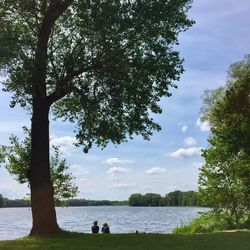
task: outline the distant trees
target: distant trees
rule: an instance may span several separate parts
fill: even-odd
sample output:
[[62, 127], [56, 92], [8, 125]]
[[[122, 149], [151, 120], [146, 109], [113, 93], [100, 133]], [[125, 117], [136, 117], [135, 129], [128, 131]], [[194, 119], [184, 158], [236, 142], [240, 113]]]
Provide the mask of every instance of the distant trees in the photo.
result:
[[102, 200], [98, 201], [83, 199], [71, 199], [66, 202], [67, 207], [68, 206], [101, 206], [105, 205], [107, 206], [111, 205], [111, 201], [107, 200]]
[[30, 200], [28, 199], [13, 199], [3, 198], [4, 202], [4, 207], [30, 207]]
[[182, 206], [197, 206], [201, 205], [203, 206], [206, 204], [201, 204], [200, 199], [199, 201], [199, 196], [198, 192], [192, 191], [186, 191], [188, 192], [183, 192], [182, 202]]
[[[100, 200], [98, 200], [78, 199], [69, 199], [62, 203], [61, 202], [57, 203], [58, 206], [62, 206], [60, 205], [67, 206], [123, 206], [128, 205], [128, 201], [127, 200], [121, 201]], [[3, 197], [1, 193], [0, 196], [0, 207], [30, 207], [30, 200], [26, 199], [14, 199], [14, 200]]]
[[153, 193], [148, 193], [144, 195], [138, 193], [136, 194], [132, 194], [129, 198], [129, 205], [132, 206], [160, 206], [165, 205], [162, 203], [162, 199], [161, 195]]
[[198, 193], [194, 191], [190, 191], [184, 192], [177, 190], [178, 191], [171, 192], [168, 194], [166, 194], [164, 203], [168, 206], [196, 206], [200, 205], [198, 199]]
[[119, 201], [101, 200], [96, 200], [78, 199], [71, 199], [66, 202], [67, 207], [68, 206], [117, 206], [128, 205], [128, 201]]
[[242, 219], [246, 218], [246, 214], [250, 219], [250, 54], [243, 61], [233, 64], [230, 68], [228, 76], [228, 81], [226, 86], [212, 91], [207, 91], [204, 98], [204, 104], [202, 110], [202, 118], [210, 123], [211, 133], [209, 140], [210, 145], [208, 149], [204, 150], [203, 155], [205, 162], [201, 169], [199, 180], [200, 191], [202, 201], [210, 206], [216, 214], [225, 216], [238, 224]]
[[[66, 200], [63, 204], [59, 203], [57, 205], [72, 206], [127, 206], [125, 205], [134, 206], [152, 206], [156, 207], [161, 206], [200, 206], [198, 198], [198, 193], [194, 191], [190, 191], [184, 192], [177, 190], [178, 191], [171, 192], [162, 197], [160, 194], [152, 193], [148, 193], [144, 195], [137, 193], [131, 195], [128, 200], [121, 201], [103, 200], [76, 199], [70, 199]], [[18, 199], [12, 200], [5, 198], [0, 194], [0, 206], [7, 207], [23, 207], [30, 206], [30, 201], [26, 199]], [[3, 201], [1, 204], [1, 196]]]
[[148, 193], [146, 194], [141, 196], [141, 205], [144, 206], [161, 206], [161, 195], [153, 193]]
[[132, 206], [196, 206], [200, 205], [199, 201], [198, 200], [198, 193], [194, 191], [190, 191], [184, 192], [177, 190], [178, 191], [171, 192], [167, 194], [163, 197], [161, 197], [161, 195], [153, 193], [148, 193], [144, 195], [138, 193], [134, 194], [132, 194], [129, 198], [129, 205]]
[[152, 194], [151, 199], [151, 205], [154, 206], [159, 206], [164, 205], [162, 203], [161, 196], [158, 194]]
[[14, 200], [3, 197], [2, 193], [1, 195], [0, 193], [0, 208], [3, 207], [26, 207], [30, 206], [30, 201], [27, 199], [14, 199]]
[[178, 190], [173, 192], [172, 192], [168, 194], [166, 194], [165, 199], [165, 204], [169, 206], [177, 206], [181, 205], [182, 201], [182, 192]]
[[2, 194], [0, 194], [0, 207], [3, 207], [4, 206], [4, 202]]
[[138, 193], [134, 193], [136, 194], [132, 194], [129, 198], [129, 206], [141, 206], [142, 202], [142, 195]]

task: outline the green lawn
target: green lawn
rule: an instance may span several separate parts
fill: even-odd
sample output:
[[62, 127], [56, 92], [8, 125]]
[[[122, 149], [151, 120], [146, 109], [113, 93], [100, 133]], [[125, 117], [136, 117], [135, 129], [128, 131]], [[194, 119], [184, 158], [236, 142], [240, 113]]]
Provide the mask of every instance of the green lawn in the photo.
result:
[[12, 241], [0, 241], [0, 250], [17, 250], [15, 249], [23, 250], [36, 249], [47, 250], [45, 249], [75, 250], [79, 249], [84, 250], [132, 250], [130, 249], [139, 250], [182, 250], [180, 249], [190, 250], [250, 250], [250, 231], [241, 231], [239, 232], [230, 232], [222, 233], [204, 234], [187, 236], [183, 235], [173, 235], [151, 234], [118, 234], [102, 235], [104, 234], [95, 235], [75, 233], [65, 233], [59, 236], [51, 238], [29, 238], [27, 237]]

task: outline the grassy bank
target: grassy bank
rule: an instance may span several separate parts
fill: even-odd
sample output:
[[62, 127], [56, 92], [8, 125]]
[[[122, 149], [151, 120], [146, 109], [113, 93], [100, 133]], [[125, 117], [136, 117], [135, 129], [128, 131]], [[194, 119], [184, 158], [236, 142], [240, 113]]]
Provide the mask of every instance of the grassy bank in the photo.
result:
[[215, 233], [211, 234], [189, 235], [171, 235], [149, 234], [128, 234], [94, 235], [75, 233], [65, 233], [59, 236], [51, 238], [24, 238], [12, 241], [0, 241], [0, 250], [23, 250], [36, 249], [45, 250], [49, 249], [72, 250], [115, 250], [180, 250], [238, 250], [250, 250], [250, 231], [236, 231], [238, 232]]
[[246, 219], [237, 224], [230, 219], [225, 216], [216, 216], [215, 214], [209, 213], [204, 213], [201, 216], [192, 220], [188, 223], [180, 226], [174, 229], [173, 233], [176, 234], [190, 234], [205, 233], [222, 232], [220, 231], [232, 230], [245, 229], [250, 230], [250, 220], [246, 218]]

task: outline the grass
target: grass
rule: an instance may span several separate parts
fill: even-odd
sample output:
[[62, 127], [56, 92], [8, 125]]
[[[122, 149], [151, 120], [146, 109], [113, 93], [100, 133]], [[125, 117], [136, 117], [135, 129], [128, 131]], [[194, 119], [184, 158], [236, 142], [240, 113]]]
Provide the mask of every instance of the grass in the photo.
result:
[[250, 250], [250, 231], [237, 231], [235, 232], [230, 232], [206, 234], [188, 235], [175, 235], [171, 234], [167, 235], [157, 234], [115, 234], [105, 235], [101, 234], [97, 235], [74, 233], [64, 233], [58, 236], [51, 238], [27, 237], [11, 241], [0, 241], [0, 250], [28, 250], [32, 249], [45, 250], [49, 249], [52, 250], [58, 249], [59, 250], [112, 250], [185, 250]]
[[211, 213], [203, 213], [201, 216], [190, 221], [189, 223], [176, 227], [173, 232], [175, 234], [189, 234], [204, 233], [208, 233], [224, 231], [228, 230], [245, 229], [250, 229], [250, 223], [249, 219], [248, 219], [243, 222], [239, 224], [237, 224], [233, 223], [230, 219], [226, 219], [226, 217], [221, 216], [217, 216]]

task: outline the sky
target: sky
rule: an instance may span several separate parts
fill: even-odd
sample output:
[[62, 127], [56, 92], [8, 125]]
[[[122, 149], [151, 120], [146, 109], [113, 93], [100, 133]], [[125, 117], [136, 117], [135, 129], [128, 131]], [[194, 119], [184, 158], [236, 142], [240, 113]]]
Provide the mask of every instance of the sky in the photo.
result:
[[[133, 193], [146, 193], [153, 192], [163, 195], [175, 190], [198, 190], [198, 182], [199, 168], [204, 163], [200, 154], [201, 150], [208, 147], [209, 127], [207, 123], [200, 123], [199, 114], [202, 103], [202, 95], [206, 89], [214, 89], [226, 84], [227, 70], [232, 63], [242, 60], [246, 54], [250, 53], [250, 34], [249, 30], [250, 24], [250, 0], [194, 0], [193, 6], [190, 10], [188, 16], [196, 21], [193, 27], [179, 36], [180, 44], [178, 48], [184, 60], [185, 71], [178, 84], [178, 89], [172, 89], [172, 97], [161, 100], [162, 114], [153, 117], [157, 120], [163, 129], [159, 132], [155, 132], [150, 141], [143, 141], [142, 137], [137, 137], [130, 141], [117, 146], [110, 145], [103, 150], [94, 146], [88, 154], [83, 154], [82, 150], [73, 146], [75, 140], [73, 132], [75, 125], [58, 121], [50, 121], [51, 144], [59, 145], [63, 154], [70, 166], [70, 170], [75, 178], [75, 182], [79, 189], [78, 198], [94, 199], [125, 200]], [[30, 117], [20, 108], [9, 108], [10, 94], [0, 91], [0, 144], [8, 146], [8, 139], [12, 132], [21, 138], [23, 137], [22, 126], [30, 126]], [[4, 196], [12, 199], [25, 197], [29, 192], [27, 185], [16, 182], [14, 176], [9, 175], [3, 165], [0, 168], [0, 193]]]

